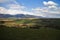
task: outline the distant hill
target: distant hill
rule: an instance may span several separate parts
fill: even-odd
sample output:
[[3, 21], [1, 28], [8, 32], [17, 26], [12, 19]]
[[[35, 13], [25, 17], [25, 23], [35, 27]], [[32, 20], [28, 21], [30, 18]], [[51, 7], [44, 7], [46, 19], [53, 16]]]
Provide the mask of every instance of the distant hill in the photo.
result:
[[7, 14], [0, 14], [0, 18], [6, 18], [13, 17], [13, 15]]
[[29, 15], [19, 14], [14, 15], [6, 14], [0, 14], [0, 18], [44, 18], [40, 16]]

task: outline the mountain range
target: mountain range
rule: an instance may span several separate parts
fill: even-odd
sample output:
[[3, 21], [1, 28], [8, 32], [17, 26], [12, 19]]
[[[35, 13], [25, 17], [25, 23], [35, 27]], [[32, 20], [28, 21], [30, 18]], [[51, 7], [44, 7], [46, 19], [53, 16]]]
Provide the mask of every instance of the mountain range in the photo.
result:
[[7, 14], [0, 14], [0, 18], [44, 18], [40, 16], [29, 15], [21, 14], [12, 15], [8, 14]]

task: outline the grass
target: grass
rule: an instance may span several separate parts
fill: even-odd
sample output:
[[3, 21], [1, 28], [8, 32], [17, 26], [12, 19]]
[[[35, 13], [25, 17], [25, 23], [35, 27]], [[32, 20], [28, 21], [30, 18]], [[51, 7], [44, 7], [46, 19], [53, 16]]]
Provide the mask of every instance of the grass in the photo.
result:
[[15, 28], [3, 27], [4, 28], [0, 28], [0, 40], [60, 40], [60, 30], [56, 29], [46, 28], [34, 29], [26, 29], [28, 28], [23, 29], [19, 28]]

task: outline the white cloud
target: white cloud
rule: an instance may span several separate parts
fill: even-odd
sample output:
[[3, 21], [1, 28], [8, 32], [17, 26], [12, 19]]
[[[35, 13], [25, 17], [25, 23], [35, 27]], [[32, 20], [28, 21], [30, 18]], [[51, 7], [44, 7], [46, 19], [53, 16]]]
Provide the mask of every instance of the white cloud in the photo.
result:
[[45, 0], [43, 3], [45, 6], [41, 8], [38, 7], [33, 9], [33, 10], [35, 13], [36, 14], [37, 14], [43, 17], [48, 17], [55, 18], [59, 18], [60, 16], [57, 15], [60, 15], [60, 7], [58, 7], [58, 4], [52, 1], [45, 2]]
[[20, 10], [16, 10], [11, 9], [7, 10], [7, 14], [8, 13], [12, 15], [21, 14], [33, 14], [31, 12]]
[[44, 1], [43, 4], [48, 7], [51, 8], [56, 8], [58, 4], [52, 1], [47, 1], [49, 2]]
[[37, 8], [32, 9], [36, 15], [44, 17], [60, 17], [56, 15], [60, 15], [60, 8], [58, 6], [56, 10], [54, 9], [56, 8], [52, 9], [44, 7], [42, 8], [37, 7]]
[[31, 12], [26, 11], [19, 9], [21, 10], [13, 9], [7, 9], [3, 7], [0, 7], [0, 14], [9, 14], [13, 15], [20, 14], [26, 14], [35, 15]]
[[26, 7], [21, 5], [15, 4], [10, 4], [8, 5], [9, 9], [14, 9], [18, 10], [23, 9]]
[[48, 9], [44, 8], [38, 8], [40, 7], [32, 9], [33, 12], [38, 16], [40, 16], [45, 17], [47, 12], [49, 12]]
[[44, 5], [48, 5], [46, 6], [51, 5], [51, 6], [54, 5], [58, 5], [56, 3], [52, 1], [47, 1], [49, 2], [44, 1], [44, 3], [43, 1]]
[[39, 12], [46, 12], [44, 13], [48, 12], [48, 9], [44, 8], [38, 8], [40, 7], [33, 9], [32, 10]]
[[[25, 10], [26, 8], [26, 7], [21, 5], [14, 0], [0, 0], [0, 3], [4, 3], [7, 2], [6, 6], [9, 8], [7, 9], [4, 7], [0, 7], [0, 14], [9, 14], [13, 15], [20, 14], [28, 14], [33, 15], [33, 13], [31, 12], [29, 12]], [[12, 4], [10, 3], [13, 2]], [[9, 3], [9, 1], [10, 1], [10, 2]]]
[[3, 7], [0, 7], [0, 14], [5, 14], [7, 11], [8, 10]]
[[7, 13], [12, 14], [10, 15], [22, 14], [29, 14], [31, 13], [25, 10], [27, 8], [25, 6], [19, 5], [16, 1], [16, 4], [10, 4], [8, 5], [9, 9], [8, 8]]
[[[4, 7], [0, 7], [0, 14], [9, 14], [13, 15], [18, 14], [30, 14], [30, 12], [26, 11], [24, 11], [26, 7], [19, 4], [14, 0], [11, 2], [15, 2], [11, 4], [12, 3], [7, 3], [7, 5], [5, 5], [9, 8], [7, 9]], [[1, 0], [3, 1], [0, 0], [0, 2], [3, 2], [1, 3], [6, 2], [10, 0], [3, 0], [5, 1]]]
[[[31, 12], [26, 11], [26, 8], [28, 8], [19, 4], [15, 1], [13, 1], [14, 3], [13, 4], [9, 3], [8, 5], [8, 2], [6, 6], [9, 8], [7, 9], [4, 7], [0, 7], [0, 13], [3, 14], [9, 14], [13, 15], [18, 14], [26, 14], [38, 16], [47, 17], [60, 17], [60, 16], [56, 16], [59, 15], [60, 15], [60, 7], [58, 7], [58, 4], [52, 1], [45, 2], [45, 0], [43, 3], [45, 6], [41, 8], [42, 7], [38, 7], [31, 9]], [[3, 2], [7, 2], [7, 0], [3, 0], [5, 1], [1, 0], [3, 1], [0, 0], [0, 3]]]

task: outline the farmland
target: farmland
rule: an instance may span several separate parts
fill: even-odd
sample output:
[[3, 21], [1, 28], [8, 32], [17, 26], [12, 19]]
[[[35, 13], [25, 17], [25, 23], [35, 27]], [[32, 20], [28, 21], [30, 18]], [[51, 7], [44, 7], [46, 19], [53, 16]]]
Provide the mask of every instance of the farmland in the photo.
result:
[[0, 20], [0, 24], [4, 24], [5, 25], [0, 25], [0, 40], [60, 40], [60, 19], [14, 19], [10, 20], [6, 21], [7, 20], [3, 21], [5, 20], [1, 21]]
[[[47, 18], [37, 19], [31, 18], [27, 18], [25, 19], [4, 19], [0, 21], [0, 24], [3, 24], [4, 26], [9, 27], [14, 27], [27, 28], [34, 27], [39, 28], [43, 27], [52, 28], [60, 29], [60, 19], [58, 18], [55, 19], [51, 18]], [[1, 26], [2, 25], [0, 25], [0, 26]]]

